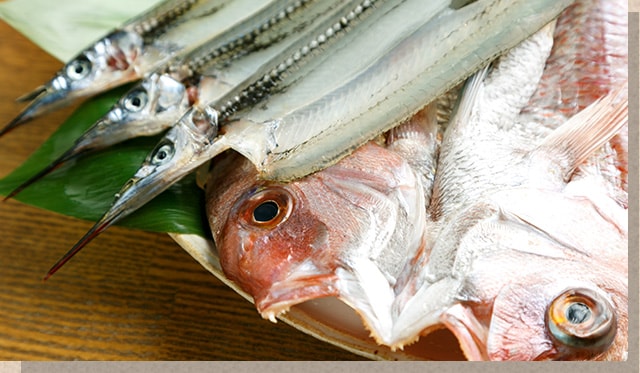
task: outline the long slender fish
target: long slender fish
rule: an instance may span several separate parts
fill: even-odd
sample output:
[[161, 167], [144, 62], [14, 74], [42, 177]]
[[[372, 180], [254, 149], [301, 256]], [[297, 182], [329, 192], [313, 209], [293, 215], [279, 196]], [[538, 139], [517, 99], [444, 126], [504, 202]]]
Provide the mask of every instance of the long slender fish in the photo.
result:
[[[145, 161], [137, 173], [123, 186], [111, 208], [81, 240], [52, 268], [49, 275], [98, 234], [119, 219], [135, 210], [203, 163], [231, 147], [257, 164], [262, 177], [289, 179], [306, 175], [334, 163], [357, 147], [405, 119], [429, 102], [446, 91], [480, 66], [514, 45], [557, 16], [570, 1], [504, 3], [493, 0], [481, 0], [457, 9], [449, 8], [449, 1], [424, 3], [416, 0], [400, 2], [376, 2], [373, 11], [353, 28], [355, 32], [344, 32], [351, 20], [370, 7], [373, 2], [365, 0], [362, 5], [340, 18], [275, 68], [259, 74], [257, 79], [240, 86], [241, 91], [233, 93], [211, 105], [193, 107], [167, 134]], [[511, 24], [514, 19], [519, 20], [517, 30], [507, 30], [500, 25]], [[327, 47], [330, 53], [318, 53]], [[300, 60], [306, 62], [296, 70]]]
[[79, 98], [91, 96], [109, 89], [138, 79], [162, 66], [175, 56], [191, 51], [214, 35], [223, 31], [239, 20], [245, 19], [251, 15], [254, 7], [244, 1], [218, 0], [167, 0], [122, 25], [81, 52], [64, 66], [50, 81], [18, 99], [20, 102], [31, 101], [23, 111], [0, 131], [0, 136], [33, 118], [56, 108], [66, 105]]
[[[544, 50], [550, 46], [549, 38], [541, 37], [523, 50], [517, 49], [502, 59], [485, 80], [480, 74], [470, 81], [456, 117], [447, 129], [442, 146], [430, 210], [442, 227], [432, 246], [428, 262], [420, 275], [415, 277], [417, 291], [398, 316], [397, 331], [407, 338], [446, 325], [458, 338], [468, 358], [504, 360], [555, 359], [624, 359], [627, 343], [627, 240], [626, 209], [602, 186], [607, 182], [602, 173], [580, 174], [579, 170], [589, 158], [607, 156], [598, 151], [627, 126], [626, 81], [613, 75], [605, 77], [617, 83], [606, 83], [608, 93], [559, 125], [556, 119], [551, 131], [532, 118], [533, 111], [543, 110], [542, 121], [559, 117], [548, 109], [554, 107], [562, 111], [565, 103], [556, 101], [536, 107], [544, 96], [545, 84], [529, 102], [540, 76], [547, 82], [554, 70], [553, 66], [543, 75]], [[556, 61], [571, 47], [558, 38]], [[594, 99], [580, 93], [583, 106]], [[557, 83], [549, 88], [554, 92], [567, 88]], [[602, 82], [602, 76], [593, 81]]]
[[174, 59], [165, 67], [147, 76], [132, 88], [101, 118], [75, 141], [72, 147], [63, 153], [49, 165], [28, 179], [4, 198], [11, 198], [64, 163], [85, 153], [102, 149], [134, 137], [155, 135], [170, 127], [196, 102], [206, 103], [224, 95], [250, 76], [262, 65], [280, 62], [283, 51], [296, 41], [303, 37], [304, 30], [342, 10], [346, 2], [297, 0], [281, 1], [266, 0], [262, 2], [252, 1], [244, 4], [253, 10], [253, 16], [221, 33], [192, 52]]
[[[190, 155], [192, 150], [200, 154], [211, 141], [201, 135], [202, 131], [209, 137], [216, 138], [219, 122], [224, 122], [222, 115], [230, 113], [233, 109], [227, 110], [223, 107], [218, 109], [203, 103], [190, 109], [160, 142], [144, 162], [143, 166], [116, 196], [116, 202], [121, 201], [122, 210], [114, 205], [85, 237], [72, 248], [49, 272], [45, 278], [51, 275], [94, 237], [121, 218], [127, 215], [171, 185], [164, 183], [148, 183], [154, 179], [145, 178], [142, 185], [133, 179], [139, 179], [141, 174], [147, 174], [150, 170], [155, 175], [162, 175], [162, 172], [154, 172], [155, 168], [170, 159], [176, 151], [185, 151]], [[350, 28], [366, 20], [371, 22], [382, 17], [384, 13], [372, 6], [373, 2], [369, 0], [356, 0], [345, 3], [342, 14], [324, 20], [305, 33], [303, 38], [287, 48], [283, 54], [287, 56], [283, 59], [276, 59], [272, 65], [263, 65], [248, 78], [236, 87], [233, 91], [222, 98], [223, 104], [228, 101], [227, 96], [244, 98], [243, 105], [254, 105], [273, 87], [278, 71], [282, 72], [284, 66], [293, 70], [307, 64], [317, 64], [328, 54], [327, 45], [335, 45], [334, 39], [343, 37]], [[136, 198], [141, 196], [139, 186], [143, 185], [152, 189], [148, 191], [149, 198], [134, 205], [130, 203], [128, 194], [132, 192]], [[201, 157], [198, 162], [185, 165], [180, 172], [180, 177], [207, 161]], [[388, 10], [402, 0], [383, 2]], [[318, 38], [322, 38], [322, 43], [318, 43]], [[441, 1], [443, 6], [447, 1]]]

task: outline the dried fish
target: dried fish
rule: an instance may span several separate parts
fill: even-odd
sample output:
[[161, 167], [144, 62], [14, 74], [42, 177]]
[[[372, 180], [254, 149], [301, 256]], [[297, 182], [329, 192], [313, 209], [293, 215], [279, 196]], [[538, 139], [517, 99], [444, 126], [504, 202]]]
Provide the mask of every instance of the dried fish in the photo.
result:
[[192, 50], [240, 20], [247, 19], [251, 14], [272, 1], [261, 0], [260, 4], [243, 0], [167, 0], [134, 18], [85, 49], [65, 65], [50, 81], [18, 99], [18, 101], [32, 101], [22, 112], [0, 131], [0, 136], [33, 118], [56, 108], [66, 105], [79, 98], [91, 96], [122, 84], [136, 80], [160, 67], [178, 55]]
[[250, 19], [241, 22], [220, 33], [192, 52], [174, 59], [165, 67], [147, 76], [132, 88], [101, 118], [75, 141], [73, 146], [39, 172], [28, 179], [7, 195], [5, 199], [11, 198], [64, 163], [80, 155], [105, 148], [134, 137], [155, 135], [170, 127], [195, 103], [212, 101], [228, 92], [248, 77], [262, 65], [280, 61], [282, 52], [293, 43], [303, 37], [302, 31], [307, 28], [341, 10], [344, 5], [327, 1], [268, 1], [262, 3], [252, 2], [254, 12]]
[[[258, 165], [261, 177], [287, 179], [304, 176], [336, 162], [356, 147], [395, 125], [444, 92], [497, 54], [511, 47], [558, 15], [570, 1], [501, 3], [493, 0], [478, 1], [458, 9], [448, 8], [449, 1], [424, 3], [419, 1], [377, 2], [366, 18], [359, 21], [358, 16], [372, 6], [373, 2], [366, 1], [327, 27], [318, 35], [312, 32], [307, 44], [276, 67], [258, 72], [257, 78], [238, 86], [238, 90], [209, 105], [194, 107], [167, 133], [134, 176], [123, 186], [111, 208], [95, 225], [50, 271], [49, 276], [98, 234], [119, 219], [135, 210], [203, 163], [231, 147]], [[505, 29], [502, 25], [512, 23], [519, 18], [517, 30]], [[343, 32], [353, 19], [357, 21], [354, 32]]]

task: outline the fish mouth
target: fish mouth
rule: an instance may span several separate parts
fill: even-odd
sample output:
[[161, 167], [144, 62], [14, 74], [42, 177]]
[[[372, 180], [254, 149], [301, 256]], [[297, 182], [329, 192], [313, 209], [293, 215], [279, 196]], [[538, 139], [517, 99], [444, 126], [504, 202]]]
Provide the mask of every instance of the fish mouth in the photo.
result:
[[445, 312], [441, 317], [441, 323], [455, 336], [464, 355], [469, 361], [485, 361], [489, 360], [487, 348], [488, 328], [478, 320], [470, 309], [460, 304], [456, 304]]
[[255, 297], [254, 301], [257, 309], [263, 318], [276, 322], [276, 317], [281, 314], [285, 313], [293, 306], [315, 299], [335, 296], [339, 296], [339, 291], [335, 285], [337, 277], [333, 274], [300, 277], [295, 279], [277, 282], [275, 283], [264, 293]]
[[29, 93], [22, 96], [15, 101], [20, 102], [30, 102], [19, 114], [0, 130], [0, 136], [2, 136], [19, 126], [31, 120], [40, 115], [58, 108], [69, 105], [74, 98], [64, 89], [59, 89], [55, 87], [51, 83], [39, 87]]

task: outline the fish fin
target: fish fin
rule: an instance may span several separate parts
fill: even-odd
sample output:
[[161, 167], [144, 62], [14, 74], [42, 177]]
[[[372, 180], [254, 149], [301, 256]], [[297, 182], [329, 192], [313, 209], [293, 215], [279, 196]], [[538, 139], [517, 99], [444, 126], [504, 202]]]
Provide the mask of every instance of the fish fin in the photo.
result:
[[[481, 69], [469, 78], [463, 87], [456, 109], [451, 121], [452, 123], [459, 122], [467, 123], [478, 100], [478, 98], [484, 87], [484, 80], [487, 76], [490, 70], [491, 64], [487, 64], [484, 68]], [[449, 127], [452, 127], [450, 123]]]
[[549, 153], [559, 157], [563, 162], [561, 166], [565, 181], [569, 179], [574, 170], [584, 162], [600, 147], [615, 136], [628, 122], [628, 105], [627, 88], [625, 84], [596, 101], [572, 117], [564, 124], [550, 134], [534, 152]]
[[387, 139], [387, 149], [394, 152], [402, 157], [410, 166], [421, 179], [425, 201], [430, 201], [436, 172], [436, 166], [440, 145], [440, 127], [438, 121], [438, 114], [439, 104], [436, 100], [427, 105], [403, 123], [393, 128], [388, 132]]

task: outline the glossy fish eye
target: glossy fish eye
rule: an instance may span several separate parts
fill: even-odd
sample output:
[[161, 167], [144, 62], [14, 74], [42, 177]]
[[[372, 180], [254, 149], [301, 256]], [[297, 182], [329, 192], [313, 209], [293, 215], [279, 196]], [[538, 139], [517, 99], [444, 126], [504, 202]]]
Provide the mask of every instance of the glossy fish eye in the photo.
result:
[[613, 341], [615, 336], [617, 323], [613, 306], [606, 297], [591, 289], [571, 289], [563, 293], [553, 300], [548, 309], [547, 318], [547, 325], [550, 333], [554, 340], [559, 343], [560, 349], [567, 347], [574, 350], [596, 353], [605, 351]]
[[269, 200], [262, 203], [255, 207], [253, 211], [253, 220], [259, 223], [265, 223], [270, 221], [277, 217], [279, 210], [278, 204], [274, 201]]
[[273, 228], [287, 220], [293, 208], [293, 198], [284, 188], [276, 187], [268, 187], [258, 191], [247, 199], [243, 204], [241, 208], [242, 219], [246, 225], [255, 227], [266, 228]]
[[90, 61], [84, 56], [70, 62], [67, 66], [65, 71], [68, 78], [72, 80], [80, 80], [88, 76], [91, 71], [92, 65]]
[[169, 142], [165, 142], [157, 147], [157, 148], [153, 153], [151, 157], [150, 163], [153, 165], [159, 165], [163, 163], [172, 157], [175, 151], [174, 144]]
[[146, 105], [148, 101], [148, 96], [146, 91], [142, 90], [136, 90], [131, 92], [125, 97], [123, 101], [123, 105], [124, 109], [130, 112], [137, 112], [143, 109]]

